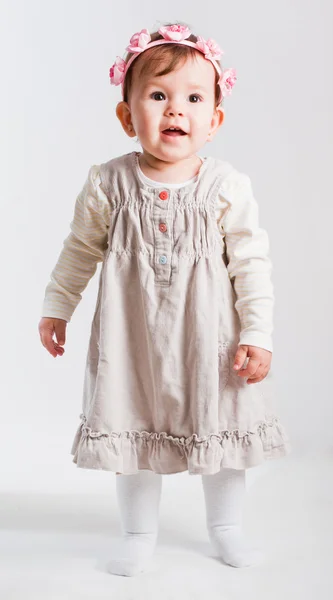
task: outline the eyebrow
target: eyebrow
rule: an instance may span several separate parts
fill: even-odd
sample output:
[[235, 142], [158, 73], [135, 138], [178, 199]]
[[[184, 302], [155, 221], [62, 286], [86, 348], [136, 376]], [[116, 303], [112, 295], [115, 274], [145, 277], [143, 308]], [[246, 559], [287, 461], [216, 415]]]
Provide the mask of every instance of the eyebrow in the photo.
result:
[[207, 87], [201, 85], [196, 83], [190, 83], [189, 86], [190, 87], [203, 91], [207, 91]]
[[[205, 92], [208, 92], [207, 87], [201, 85], [196, 83], [189, 83], [188, 86], [190, 88], [198, 90]], [[150, 85], [155, 86], [153, 85], [158, 85], [159, 81], [163, 76], [159, 77], [154, 77], [146, 82], [144, 83], [144, 87], [148, 87]]]

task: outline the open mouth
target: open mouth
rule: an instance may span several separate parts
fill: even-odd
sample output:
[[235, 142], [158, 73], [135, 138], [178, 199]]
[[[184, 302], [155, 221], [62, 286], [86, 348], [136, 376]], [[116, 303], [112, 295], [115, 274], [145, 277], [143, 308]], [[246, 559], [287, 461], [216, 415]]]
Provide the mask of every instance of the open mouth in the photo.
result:
[[163, 130], [162, 133], [166, 135], [173, 136], [181, 136], [188, 135], [182, 129], [178, 128], [170, 127], [170, 128]]

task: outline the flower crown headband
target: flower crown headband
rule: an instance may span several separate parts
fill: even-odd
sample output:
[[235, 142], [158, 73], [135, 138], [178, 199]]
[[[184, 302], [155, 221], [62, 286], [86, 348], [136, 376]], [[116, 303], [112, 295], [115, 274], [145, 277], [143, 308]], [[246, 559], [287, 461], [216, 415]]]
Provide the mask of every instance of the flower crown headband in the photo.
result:
[[219, 60], [223, 52], [216, 42], [211, 38], [206, 41], [203, 37], [197, 35], [197, 42], [192, 42], [187, 39], [192, 34], [188, 27], [181, 25], [162, 26], [158, 31], [162, 36], [162, 38], [151, 42], [151, 36], [147, 29], [143, 29], [132, 36], [126, 50], [133, 54], [127, 62], [118, 56], [109, 71], [110, 83], [113, 85], [122, 85], [122, 94], [124, 99], [124, 86], [126, 74], [130, 66], [137, 56], [151, 47], [170, 43], [189, 46], [194, 48], [204, 54], [205, 58], [211, 61], [219, 76], [218, 84], [220, 88], [220, 95], [218, 103], [220, 103], [225, 95], [230, 95], [237, 78], [235, 69], [229, 68], [222, 71], [216, 60]]

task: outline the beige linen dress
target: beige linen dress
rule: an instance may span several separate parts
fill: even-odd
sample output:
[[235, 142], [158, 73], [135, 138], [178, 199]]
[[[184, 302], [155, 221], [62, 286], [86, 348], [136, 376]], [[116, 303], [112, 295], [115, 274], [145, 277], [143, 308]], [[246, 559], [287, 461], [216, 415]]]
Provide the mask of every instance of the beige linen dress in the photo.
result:
[[[132, 474], [143, 468], [167, 475], [188, 470], [189, 474], [214, 474], [223, 467], [242, 469], [258, 465], [266, 459], [282, 457], [290, 451], [290, 444], [285, 430], [275, 413], [271, 370], [263, 381], [249, 385], [233, 371], [233, 361], [239, 343], [258, 345], [270, 350], [272, 296], [268, 264], [260, 254], [260, 244], [251, 247], [252, 256], [247, 254], [245, 225], [242, 231], [228, 229], [228, 216], [233, 210], [246, 211], [246, 188], [249, 195], [249, 179], [225, 161], [210, 157], [205, 158], [196, 181], [178, 189], [149, 187], [140, 176], [138, 152], [132, 152], [101, 164], [98, 169], [100, 187], [109, 202], [107, 237], [102, 257], [97, 255], [95, 260], [102, 260], [97, 301], [92, 323], [85, 371], [81, 420], [72, 447], [73, 461], [78, 467]], [[216, 199], [226, 205], [220, 229], [216, 221]], [[58, 316], [50, 308], [47, 293], [42, 316]], [[61, 292], [74, 304], [78, 301], [62, 288]]]

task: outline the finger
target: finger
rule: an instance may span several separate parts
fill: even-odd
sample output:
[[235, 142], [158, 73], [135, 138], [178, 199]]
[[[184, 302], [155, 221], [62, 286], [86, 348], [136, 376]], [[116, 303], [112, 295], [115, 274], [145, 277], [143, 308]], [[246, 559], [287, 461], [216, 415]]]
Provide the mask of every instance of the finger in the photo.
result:
[[246, 383], [248, 384], [257, 383], [258, 383], [263, 380], [266, 376], [266, 374], [264, 375], [259, 378], [252, 379], [248, 379]]
[[65, 351], [65, 348], [62, 347], [57, 345], [56, 343], [55, 345], [55, 349], [58, 355], [63, 355]]
[[243, 365], [247, 357], [247, 347], [245, 347], [239, 346], [235, 356], [233, 369], [234, 368], [235, 370], [239, 370]]
[[250, 358], [247, 366], [246, 369], [242, 370], [238, 373], [239, 376], [246, 377], [251, 377], [255, 376], [257, 370], [260, 365], [260, 361], [253, 359]]
[[43, 330], [41, 334], [41, 340], [43, 345], [51, 355], [55, 357], [58, 354], [56, 349], [54, 340], [52, 338], [53, 333], [49, 330]]
[[64, 351], [65, 353], [65, 348], [64, 348], [58, 344], [58, 343], [53, 340], [52, 341], [54, 349], [58, 356], [59, 355], [63, 355]]
[[40, 328], [40, 335], [41, 341], [43, 345], [52, 356], [55, 357], [63, 354], [64, 349], [59, 346], [53, 339], [54, 330], [53, 323], [48, 324]]
[[264, 365], [260, 364], [257, 370], [253, 375], [249, 376], [249, 379], [258, 379], [262, 377], [265, 374], [266, 368]]
[[55, 324], [54, 329], [57, 341], [58, 344], [62, 346], [65, 344], [66, 338], [66, 322], [64, 321], [60, 321]]

